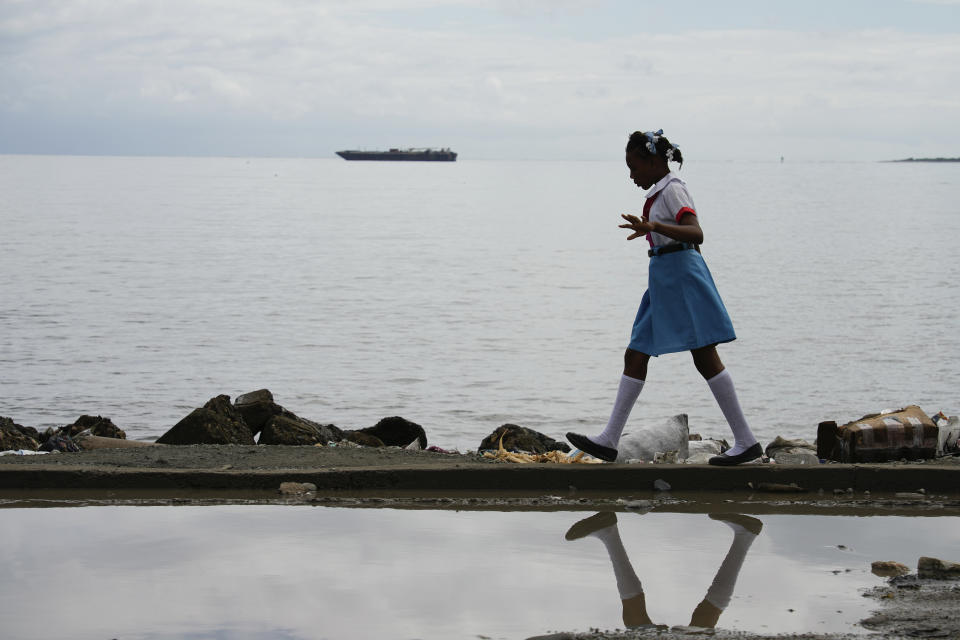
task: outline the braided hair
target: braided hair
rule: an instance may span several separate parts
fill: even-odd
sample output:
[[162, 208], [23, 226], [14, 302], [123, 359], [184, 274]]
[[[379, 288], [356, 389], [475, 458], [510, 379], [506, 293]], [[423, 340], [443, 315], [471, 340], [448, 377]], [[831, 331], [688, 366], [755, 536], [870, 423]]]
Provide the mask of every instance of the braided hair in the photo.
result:
[[663, 129], [645, 132], [635, 131], [630, 135], [626, 148], [626, 153], [636, 153], [642, 156], [657, 156], [663, 158], [666, 162], [673, 161], [678, 162], [682, 168], [683, 157], [678, 146], [671, 143], [663, 134]]

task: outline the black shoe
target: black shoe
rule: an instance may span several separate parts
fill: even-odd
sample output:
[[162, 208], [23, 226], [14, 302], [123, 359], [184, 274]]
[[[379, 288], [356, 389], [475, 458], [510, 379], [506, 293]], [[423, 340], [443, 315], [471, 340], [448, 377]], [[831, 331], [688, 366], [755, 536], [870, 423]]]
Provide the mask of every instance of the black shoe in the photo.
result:
[[608, 511], [606, 512], [599, 512], [594, 515], [574, 523], [567, 532], [565, 536], [566, 540], [575, 540], [586, 536], [594, 532], [616, 524], [617, 520], [615, 512]]
[[605, 461], [614, 462], [617, 457], [617, 450], [594, 443], [585, 436], [571, 432], [567, 432], [566, 439], [578, 449], [588, 454]]
[[759, 519], [749, 516], [741, 514], [720, 514], [713, 513], [708, 514], [711, 519], [729, 522], [736, 524], [754, 535], [758, 535], [762, 531], [763, 523]]
[[763, 450], [758, 442], [742, 453], [732, 456], [725, 453], [710, 458], [708, 462], [712, 465], [723, 466], [733, 466], [754, 460], [763, 456]]

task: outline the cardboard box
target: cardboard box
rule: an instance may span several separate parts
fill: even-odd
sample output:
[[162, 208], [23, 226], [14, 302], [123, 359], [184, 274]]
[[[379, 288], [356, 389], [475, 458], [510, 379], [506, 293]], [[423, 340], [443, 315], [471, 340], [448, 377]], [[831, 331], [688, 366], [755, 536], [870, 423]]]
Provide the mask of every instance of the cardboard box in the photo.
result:
[[882, 462], [904, 459], [910, 460], [935, 458], [937, 451], [939, 430], [930, 417], [914, 404], [895, 412], [867, 415], [858, 420], [839, 426], [833, 421], [823, 422], [818, 426], [817, 447], [818, 457], [841, 462]]

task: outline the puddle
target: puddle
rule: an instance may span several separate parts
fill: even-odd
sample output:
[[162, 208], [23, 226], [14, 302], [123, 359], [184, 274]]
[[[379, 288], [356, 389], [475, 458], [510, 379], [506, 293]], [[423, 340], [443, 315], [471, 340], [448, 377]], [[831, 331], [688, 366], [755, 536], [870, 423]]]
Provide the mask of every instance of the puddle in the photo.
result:
[[624, 620], [671, 625], [698, 624], [758, 633], [829, 632], [866, 633], [857, 623], [876, 608], [876, 601], [862, 597], [863, 589], [884, 583], [869, 571], [873, 560], [895, 560], [914, 569], [921, 554], [955, 560], [960, 541], [960, 517], [761, 515], [608, 512], [600, 515], [582, 511], [473, 511], [347, 508], [297, 505], [228, 505], [220, 506], [97, 506], [2, 509], [0, 627], [7, 638], [333, 638], [526, 638], [555, 631], [623, 628]]

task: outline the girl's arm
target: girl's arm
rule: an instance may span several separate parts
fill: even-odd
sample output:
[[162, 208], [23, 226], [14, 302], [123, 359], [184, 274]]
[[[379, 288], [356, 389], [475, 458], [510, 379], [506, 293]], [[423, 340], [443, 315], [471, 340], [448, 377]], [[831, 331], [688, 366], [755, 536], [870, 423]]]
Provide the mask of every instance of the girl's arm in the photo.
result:
[[669, 224], [658, 222], [645, 221], [631, 214], [622, 214], [622, 218], [627, 221], [627, 224], [620, 224], [620, 228], [630, 229], [634, 231], [626, 240], [631, 240], [641, 236], [645, 236], [648, 232], [655, 232], [681, 242], [686, 242], [694, 244], [703, 244], [703, 233], [695, 214], [688, 212], [681, 217], [679, 224]]

